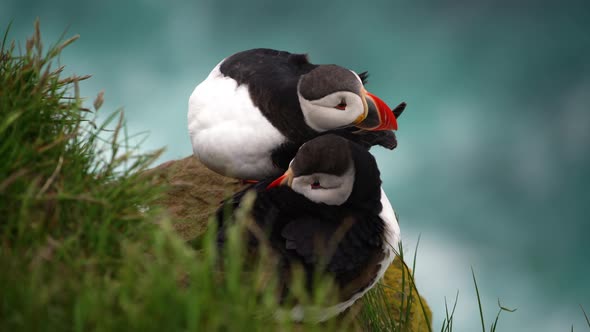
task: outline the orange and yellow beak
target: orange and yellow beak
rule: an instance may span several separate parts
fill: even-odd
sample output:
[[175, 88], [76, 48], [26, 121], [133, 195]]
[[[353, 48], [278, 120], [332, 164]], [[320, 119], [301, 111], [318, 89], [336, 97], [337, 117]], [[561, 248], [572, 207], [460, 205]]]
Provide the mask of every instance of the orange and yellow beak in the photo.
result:
[[387, 130], [397, 130], [398, 128], [396, 116], [388, 105], [381, 99], [375, 95], [365, 90], [362, 91], [367, 110], [367, 114], [366, 118], [354, 125], [359, 128], [372, 131]]
[[277, 187], [283, 185], [291, 185], [293, 177], [293, 174], [290, 168], [284, 174], [279, 177], [269, 184], [266, 188], [268, 190], [272, 188]]

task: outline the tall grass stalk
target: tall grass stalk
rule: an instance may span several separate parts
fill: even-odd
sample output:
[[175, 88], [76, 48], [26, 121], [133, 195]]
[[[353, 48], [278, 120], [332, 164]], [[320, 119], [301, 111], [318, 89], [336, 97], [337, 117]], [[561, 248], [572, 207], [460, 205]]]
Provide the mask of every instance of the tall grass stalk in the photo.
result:
[[[590, 329], [590, 320], [582, 305], [580, 305], [580, 307], [582, 311], [585, 318], [587, 324]], [[572, 328], [573, 330], [573, 327]]]

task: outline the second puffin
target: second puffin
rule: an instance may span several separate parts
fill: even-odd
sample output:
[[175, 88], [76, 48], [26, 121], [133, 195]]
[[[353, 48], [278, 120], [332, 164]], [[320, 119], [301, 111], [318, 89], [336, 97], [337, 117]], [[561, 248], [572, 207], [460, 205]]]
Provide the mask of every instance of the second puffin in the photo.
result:
[[[394, 212], [381, 186], [380, 174], [375, 159], [364, 147], [339, 136], [328, 134], [314, 139], [302, 145], [285, 174], [274, 181], [263, 181], [233, 196], [218, 211], [218, 220], [221, 225], [219, 235], [220, 245], [225, 242], [225, 222], [231, 220], [234, 215], [225, 213], [239, 207], [247, 190], [256, 190], [256, 197], [251, 213], [256, 224], [266, 235], [266, 241], [279, 258], [278, 275], [284, 290], [288, 290], [292, 266], [301, 265], [305, 273], [307, 286], [311, 290], [313, 277], [316, 272], [325, 272], [333, 278], [339, 291], [339, 302], [320, 310], [312, 319], [321, 321], [338, 314], [346, 309], [361, 297], [379, 281], [394, 258], [400, 236], [400, 229]], [[249, 242], [250, 248], [255, 250], [258, 245], [257, 237], [252, 235]], [[291, 317], [298, 320], [303, 318], [295, 309]]]

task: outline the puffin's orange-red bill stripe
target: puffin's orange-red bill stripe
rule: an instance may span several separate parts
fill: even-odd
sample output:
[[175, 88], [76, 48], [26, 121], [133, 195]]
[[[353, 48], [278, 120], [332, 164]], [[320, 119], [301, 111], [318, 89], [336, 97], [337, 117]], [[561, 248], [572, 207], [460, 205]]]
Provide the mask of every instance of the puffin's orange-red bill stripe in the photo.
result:
[[274, 187], [281, 185], [281, 184], [288, 175], [289, 174], [285, 173], [268, 185], [266, 188], [268, 190]]
[[384, 101], [375, 95], [367, 91], [366, 95], [372, 99], [377, 107], [380, 119], [380, 123], [377, 127], [370, 129], [375, 131], [382, 130], [397, 130], [398, 128], [397, 122], [396, 118], [391, 109]]

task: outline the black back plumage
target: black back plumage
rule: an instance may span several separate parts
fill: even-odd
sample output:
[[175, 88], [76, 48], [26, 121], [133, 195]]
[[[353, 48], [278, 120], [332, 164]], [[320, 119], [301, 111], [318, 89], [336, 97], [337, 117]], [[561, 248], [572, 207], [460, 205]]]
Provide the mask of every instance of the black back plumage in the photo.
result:
[[293, 54], [288, 52], [269, 49], [253, 49], [234, 54], [226, 59], [221, 65], [220, 69], [221, 73], [236, 80], [239, 85], [247, 83], [252, 102], [273, 125], [291, 141], [299, 145], [318, 134], [306, 124], [300, 108], [297, 93], [297, 85], [300, 77], [317, 67], [309, 62], [306, 54]]
[[[256, 191], [257, 196], [251, 213], [258, 226], [268, 234], [268, 239], [272, 248], [280, 258], [279, 271], [284, 283], [288, 283], [289, 269], [294, 264], [301, 264], [304, 268], [309, 288], [312, 283], [312, 278], [318, 267], [324, 266], [323, 270], [333, 276], [340, 289], [341, 300], [347, 300], [354, 294], [366, 288], [374, 279], [383, 255], [384, 223], [378, 215], [382, 209], [380, 198], [380, 178], [375, 160], [364, 148], [352, 142], [348, 142], [355, 165], [355, 178], [361, 180], [355, 181], [351, 195], [345, 203], [339, 206], [333, 206], [313, 202], [285, 185], [266, 189], [271, 181], [260, 182], [226, 200], [225, 208], [218, 209], [217, 215], [220, 225], [219, 242], [224, 243], [224, 220], [232, 219], [226, 213], [239, 207], [243, 195], [249, 190]], [[251, 249], [255, 249], [259, 242], [252, 235], [249, 242]]]
[[[295, 155], [300, 145], [313, 138], [324, 133], [318, 133], [306, 124], [300, 106], [297, 94], [297, 85], [301, 76], [310, 72], [319, 66], [309, 62], [308, 56], [304, 54], [298, 54], [270, 49], [258, 48], [237, 53], [229, 57], [221, 64], [220, 69], [222, 74], [235, 80], [239, 85], [246, 84], [253, 103], [261, 112], [288, 140], [272, 152], [271, 159], [276, 166], [282, 169], [286, 169], [290, 161]], [[397, 145], [395, 133], [391, 131], [366, 131], [352, 127], [328, 131], [359, 143], [367, 149], [375, 145], [380, 145], [389, 149], [394, 149]], [[368, 76], [368, 72], [363, 72], [358, 75], [365, 85]]]

